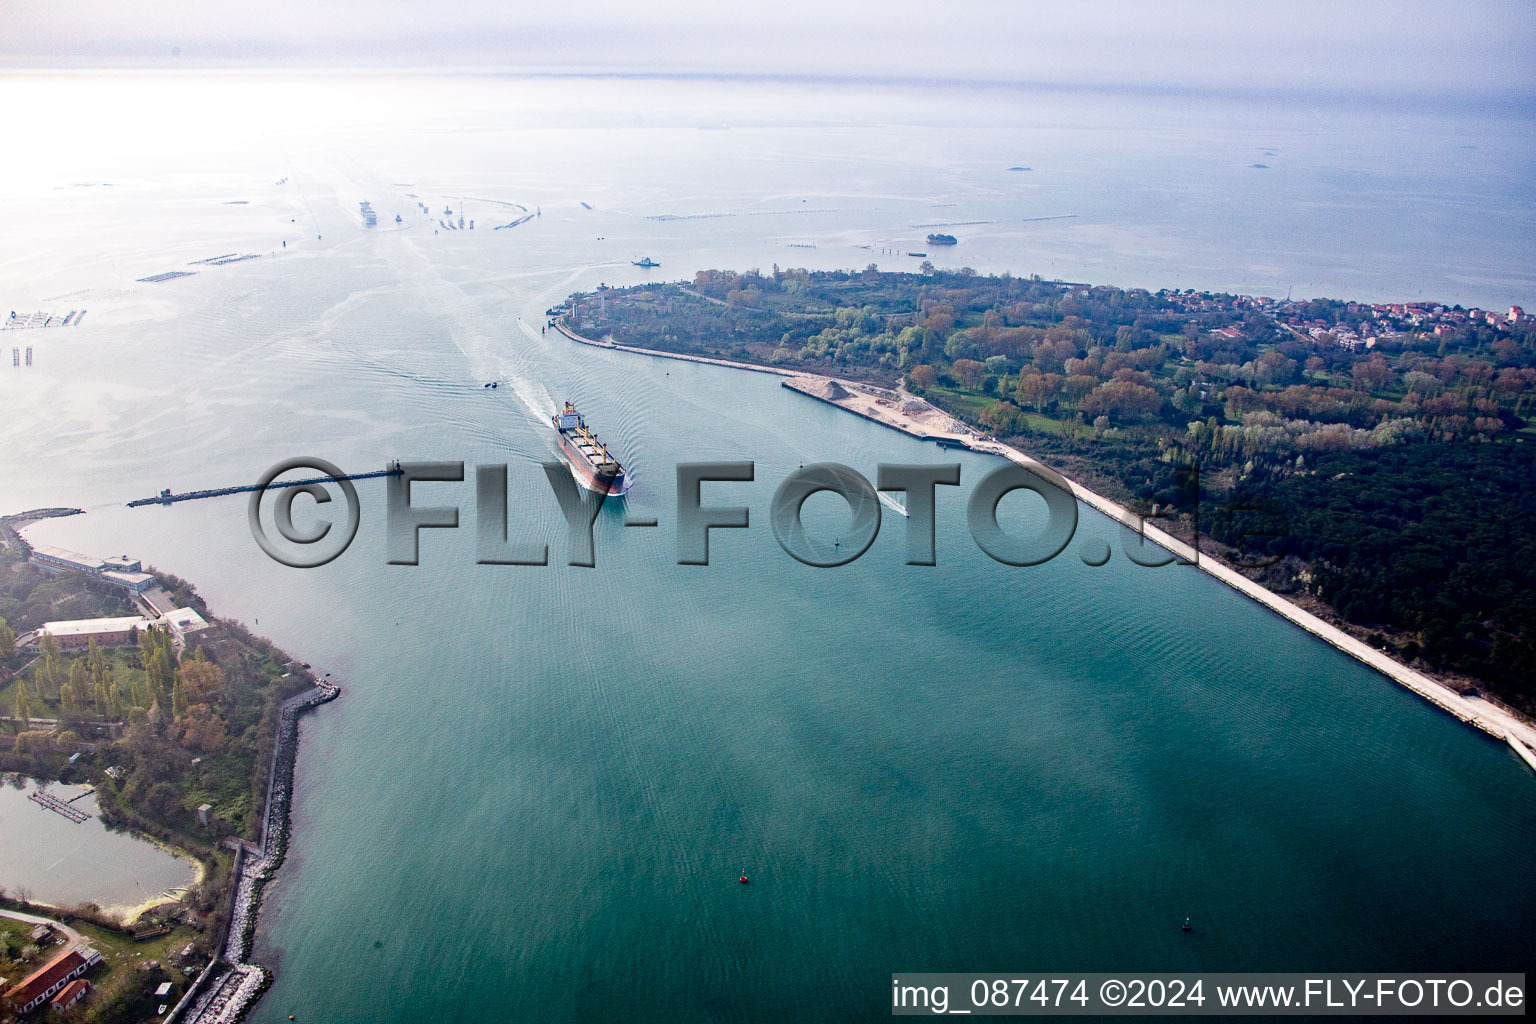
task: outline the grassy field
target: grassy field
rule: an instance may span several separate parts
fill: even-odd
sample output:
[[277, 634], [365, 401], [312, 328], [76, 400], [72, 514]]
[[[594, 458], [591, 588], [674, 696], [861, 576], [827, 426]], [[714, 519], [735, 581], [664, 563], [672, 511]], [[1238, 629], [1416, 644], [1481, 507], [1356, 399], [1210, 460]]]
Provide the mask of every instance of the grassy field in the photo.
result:
[[[159, 1003], [150, 995], [163, 981], [171, 981], [174, 990], [166, 1002], [174, 1004], [193, 978], [184, 975], [171, 957], [201, 935], [193, 929], [179, 925], [171, 933], [140, 942], [126, 935], [76, 921], [71, 923], [103, 957], [103, 963], [85, 976], [93, 988], [83, 1008], [85, 1021], [137, 1019], [154, 1015]], [[14, 983], [42, 966], [67, 946], [58, 942], [36, 951], [25, 960], [22, 953], [31, 951], [29, 934], [33, 925], [0, 917], [0, 976]], [[207, 957], [199, 954], [186, 964], [200, 971]], [[148, 961], [158, 962], [159, 969], [139, 970]]]
[[[936, 385], [925, 392], [924, 396], [940, 408], [972, 423], [979, 422], [982, 412], [997, 401], [996, 397]], [[1029, 430], [1038, 433], [1065, 434], [1065, 426], [1060, 420], [1025, 409], [1019, 412]]]

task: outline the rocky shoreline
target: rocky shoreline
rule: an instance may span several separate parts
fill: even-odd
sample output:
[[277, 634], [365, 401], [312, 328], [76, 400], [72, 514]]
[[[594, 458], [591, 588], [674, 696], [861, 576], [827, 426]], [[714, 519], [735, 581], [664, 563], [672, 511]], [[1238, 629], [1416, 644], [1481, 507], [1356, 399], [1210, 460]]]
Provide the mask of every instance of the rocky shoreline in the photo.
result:
[[290, 806], [298, 737], [298, 723], [300, 715], [340, 696], [340, 686], [320, 681], [313, 689], [287, 699], [282, 707], [272, 759], [260, 844], [232, 841], [236, 854], [229, 923], [222, 950], [166, 1018], [167, 1024], [224, 1024], [240, 1020], [251, 1009], [272, 980], [269, 970], [249, 960], [264, 886], [284, 860], [290, 829]]

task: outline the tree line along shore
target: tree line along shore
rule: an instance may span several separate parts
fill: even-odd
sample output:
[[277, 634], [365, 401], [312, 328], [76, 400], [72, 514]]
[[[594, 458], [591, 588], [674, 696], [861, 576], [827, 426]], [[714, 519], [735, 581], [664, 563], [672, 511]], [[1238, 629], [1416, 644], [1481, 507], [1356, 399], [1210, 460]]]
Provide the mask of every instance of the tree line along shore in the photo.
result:
[[960, 272], [884, 273], [872, 265], [862, 271], [702, 271], [688, 284], [648, 284], [572, 295], [560, 321], [582, 335], [626, 346], [744, 362], [905, 388], [980, 431], [1021, 449], [1191, 541], [1267, 587], [1371, 645], [1460, 689], [1536, 715], [1536, 534], [1524, 520], [1536, 483], [1536, 322], [1517, 308], [1499, 313], [1433, 304], [1370, 304], [1321, 299], [1290, 301], [1209, 292], [1140, 290]]

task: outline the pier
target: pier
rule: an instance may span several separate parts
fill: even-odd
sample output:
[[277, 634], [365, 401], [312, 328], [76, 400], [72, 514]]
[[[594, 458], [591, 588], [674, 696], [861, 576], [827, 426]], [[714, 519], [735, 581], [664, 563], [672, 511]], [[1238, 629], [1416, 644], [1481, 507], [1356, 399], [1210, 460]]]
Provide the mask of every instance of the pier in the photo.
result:
[[19, 314], [11, 310], [9, 316], [0, 322], [0, 330], [18, 330], [66, 327], [79, 322], [84, 317], [86, 310], [71, 310], [63, 316], [40, 311], [29, 314]]
[[190, 262], [189, 266], [201, 265], [220, 266], [243, 261], [260, 258], [259, 254], [248, 254], [229, 253]]
[[48, 793], [43, 791], [35, 791], [28, 794], [28, 799], [47, 809], [60, 814], [76, 823], [81, 823], [92, 817], [89, 813], [72, 806], [70, 802], [62, 801]]
[[[132, 500], [126, 503], [128, 507], [139, 507], [151, 505], [169, 505], [177, 502], [223, 496], [254, 491], [258, 489], [257, 485], [251, 484], [178, 493], [165, 489], [157, 496]], [[342, 480], [356, 480], [401, 475], [403, 471], [397, 461], [391, 468], [355, 474], [343, 474]], [[276, 481], [268, 485], [268, 489], [293, 487], [332, 482], [333, 477], [321, 476], [297, 480]]]

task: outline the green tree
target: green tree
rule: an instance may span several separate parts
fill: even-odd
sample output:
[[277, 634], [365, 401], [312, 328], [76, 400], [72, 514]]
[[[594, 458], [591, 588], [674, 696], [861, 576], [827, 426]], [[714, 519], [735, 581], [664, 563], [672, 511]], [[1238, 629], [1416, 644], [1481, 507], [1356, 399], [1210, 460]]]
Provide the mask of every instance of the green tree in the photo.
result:
[[1006, 434], [1016, 432], [1018, 425], [1019, 410], [1013, 403], [1006, 401], [997, 401], [983, 411], [980, 418], [984, 424], [998, 434]]
[[15, 633], [7, 624], [4, 618], [0, 618], [0, 661], [6, 660], [14, 654], [15, 648]]
[[59, 658], [54, 655], [44, 655], [34, 675], [34, 681], [37, 683], [39, 694], [43, 699], [58, 698], [63, 680], [63, 673]]
[[87, 660], [92, 677], [93, 684], [100, 685], [103, 681], [105, 669], [105, 661], [104, 652], [95, 638], [91, 637], [88, 642], [87, 655]]
[[77, 715], [82, 711], [89, 689], [88, 674], [83, 661], [75, 660], [72, 664], [66, 681], [61, 687], [60, 696], [64, 714]]
[[163, 706], [170, 703], [172, 686], [175, 674], [174, 653], [158, 640], [152, 640], [150, 652], [145, 663], [145, 667], [151, 689]]
[[21, 730], [24, 731], [30, 728], [30, 698], [25, 679], [18, 679], [15, 694], [15, 708], [14, 712], [15, 718], [19, 721]]
[[122, 721], [126, 713], [126, 707], [121, 686], [114, 676], [109, 674], [109, 717], [115, 721]]

